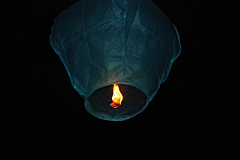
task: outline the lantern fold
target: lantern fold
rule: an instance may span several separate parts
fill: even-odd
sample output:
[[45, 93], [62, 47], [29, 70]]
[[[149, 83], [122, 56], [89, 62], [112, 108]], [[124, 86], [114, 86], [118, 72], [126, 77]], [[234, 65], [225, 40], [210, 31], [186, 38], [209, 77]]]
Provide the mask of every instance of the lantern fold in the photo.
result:
[[[53, 49], [59, 56], [69, 76], [73, 87], [85, 100], [84, 105], [87, 111], [98, 118], [111, 121], [119, 121], [129, 119], [141, 113], [145, 109], [156, 94], [160, 86], [167, 78], [173, 62], [181, 54], [181, 47], [179, 34], [175, 26], [153, 1], [149, 0], [83, 0], [75, 3], [63, 11], [55, 18], [54, 23], [51, 29], [50, 39], [50, 43]], [[123, 93], [123, 103], [117, 108], [110, 107], [112, 92], [111, 88], [113, 84], [119, 84], [120, 89]]]

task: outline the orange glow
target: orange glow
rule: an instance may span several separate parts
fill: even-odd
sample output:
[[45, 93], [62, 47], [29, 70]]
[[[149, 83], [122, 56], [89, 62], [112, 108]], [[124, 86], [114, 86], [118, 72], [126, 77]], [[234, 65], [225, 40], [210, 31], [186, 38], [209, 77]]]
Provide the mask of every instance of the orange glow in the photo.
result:
[[112, 99], [113, 103], [110, 104], [111, 107], [116, 108], [121, 105], [121, 103], [123, 99], [123, 97], [119, 89], [119, 86], [116, 84], [114, 84], [113, 89], [113, 94]]

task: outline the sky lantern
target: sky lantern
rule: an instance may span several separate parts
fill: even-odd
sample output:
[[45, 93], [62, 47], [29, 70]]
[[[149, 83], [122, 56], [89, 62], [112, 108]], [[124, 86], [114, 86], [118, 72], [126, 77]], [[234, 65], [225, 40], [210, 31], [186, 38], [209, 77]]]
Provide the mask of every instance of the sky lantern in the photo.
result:
[[176, 27], [170, 20], [152, 0], [80, 0], [70, 6], [59, 14], [55, 19], [51, 29], [50, 39], [50, 43], [53, 49], [59, 57], [65, 68], [68, 74], [73, 87], [85, 101], [84, 104], [86, 110], [95, 117], [105, 120], [112, 121], [121, 121], [129, 119], [143, 112], [150, 102], [154, 97], [159, 89], [161, 84], [167, 79], [173, 63], [181, 53], [181, 49], [180, 38]]

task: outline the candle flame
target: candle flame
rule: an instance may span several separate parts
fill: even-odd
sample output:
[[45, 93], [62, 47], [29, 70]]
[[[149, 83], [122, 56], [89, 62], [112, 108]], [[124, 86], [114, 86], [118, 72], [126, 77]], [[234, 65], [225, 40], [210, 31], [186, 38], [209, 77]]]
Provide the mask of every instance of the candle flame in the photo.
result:
[[121, 105], [121, 103], [123, 99], [123, 97], [119, 89], [119, 86], [116, 84], [114, 84], [113, 89], [113, 94], [112, 99], [113, 103], [110, 104], [111, 107], [116, 108]]

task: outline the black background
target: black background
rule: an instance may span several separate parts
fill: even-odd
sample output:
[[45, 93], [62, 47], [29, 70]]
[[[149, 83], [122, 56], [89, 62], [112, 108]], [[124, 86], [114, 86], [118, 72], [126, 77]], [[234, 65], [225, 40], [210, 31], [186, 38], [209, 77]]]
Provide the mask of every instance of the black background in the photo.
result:
[[2, 21], [4, 28], [1, 32], [4, 43], [2, 43], [1, 77], [2, 85], [1, 109], [8, 109], [2, 111], [2, 132], [7, 134], [1, 137], [1, 159], [91, 159], [142, 159], [220, 159], [235, 160], [240, 159], [239, 152], [238, 133], [239, 125], [237, 121], [238, 112], [239, 86], [237, 60], [239, 41], [238, 30], [239, 18], [237, 14], [237, 0], [221, 1], [206, 0], [190, 1], [166, 0], [154, 1], [176, 26], [180, 35], [182, 47], [182, 53], [174, 63], [167, 80], [162, 84], [156, 96], [150, 103], [144, 112], [128, 120], [120, 122], [112, 122], [99, 119], [89, 114], [84, 107], [84, 101], [73, 88], [64, 66], [49, 44], [49, 37], [54, 18], [63, 10], [78, 0], [55, 0], [27, 1], [22, 1], [10, 2], [2, 6], [4, 10]]

